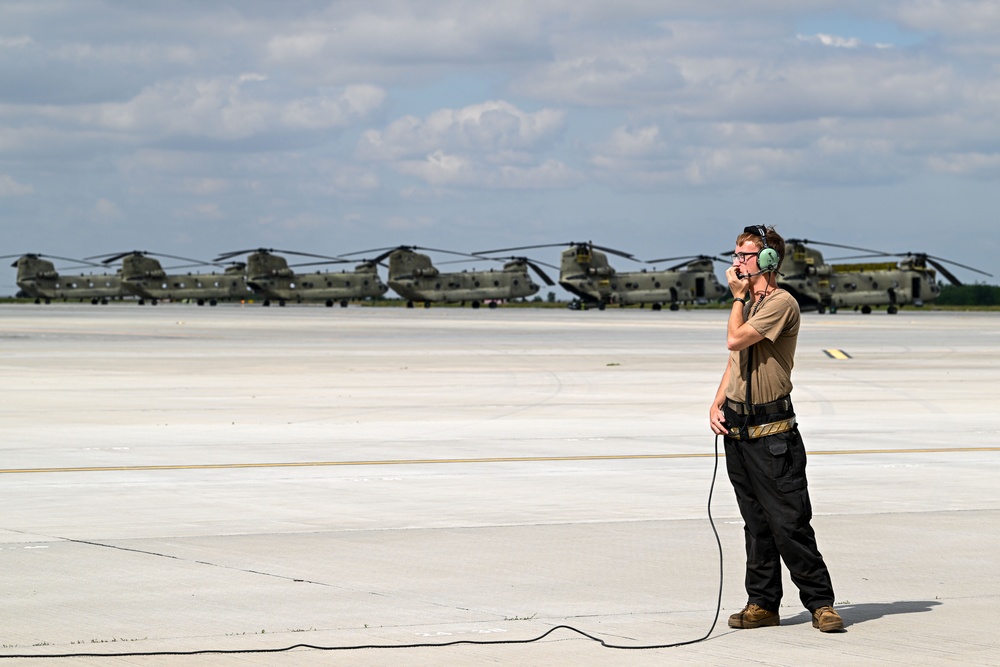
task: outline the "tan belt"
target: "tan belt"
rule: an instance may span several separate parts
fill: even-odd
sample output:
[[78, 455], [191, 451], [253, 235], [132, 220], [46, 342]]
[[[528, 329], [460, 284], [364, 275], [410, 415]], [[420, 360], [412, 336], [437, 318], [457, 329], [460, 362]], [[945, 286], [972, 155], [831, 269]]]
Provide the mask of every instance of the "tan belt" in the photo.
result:
[[[748, 439], [754, 439], [786, 432], [790, 430], [796, 425], [795, 418], [794, 417], [784, 420], [747, 427]], [[740, 429], [734, 427], [729, 429], [729, 437], [736, 439], [740, 439]]]

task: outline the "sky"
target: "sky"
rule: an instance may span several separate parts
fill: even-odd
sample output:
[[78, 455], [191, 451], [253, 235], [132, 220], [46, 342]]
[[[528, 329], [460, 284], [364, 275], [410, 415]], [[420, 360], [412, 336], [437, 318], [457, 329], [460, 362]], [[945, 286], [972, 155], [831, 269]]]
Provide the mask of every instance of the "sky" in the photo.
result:
[[[0, 4], [0, 256], [32, 252], [77, 258], [137, 249], [200, 259], [255, 247], [333, 255], [404, 244], [468, 252], [515, 246], [591, 241], [648, 259], [725, 252], [746, 224], [773, 224], [782, 235], [899, 253], [923, 252], [991, 272], [993, 279], [955, 267], [962, 281], [1000, 283], [997, 215], [1000, 193], [1000, 2], [965, 0], [616, 0], [418, 0], [264, 1], [3, 0]], [[13, 293], [15, 270], [0, 264], [0, 294]], [[559, 247], [528, 252], [536, 260], [558, 263]], [[619, 271], [645, 266], [615, 259]], [[820, 247], [829, 260], [844, 252]]]

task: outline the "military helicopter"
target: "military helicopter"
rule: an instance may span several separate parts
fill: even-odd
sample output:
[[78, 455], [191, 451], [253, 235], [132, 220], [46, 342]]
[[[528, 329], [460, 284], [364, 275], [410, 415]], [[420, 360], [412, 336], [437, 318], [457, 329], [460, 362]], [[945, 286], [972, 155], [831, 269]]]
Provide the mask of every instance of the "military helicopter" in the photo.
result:
[[[327, 307], [332, 307], [336, 301], [344, 308], [352, 300], [380, 297], [389, 289], [381, 280], [376, 269], [377, 261], [362, 260], [352, 271], [300, 273], [294, 272], [294, 267], [324, 264], [352, 263], [344, 258], [286, 250], [276, 250], [269, 247], [226, 252], [213, 261], [223, 261], [241, 255], [247, 255], [246, 268], [246, 281], [249, 288], [262, 297], [264, 306], [270, 306], [272, 301], [283, 307], [288, 302], [323, 301]], [[286, 259], [275, 252], [319, 259], [323, 261], [294, 265], [289, 265]]]
[[54, 299], [84, 301], [88, 300], [93, 304], [107, 304], [110, 299], [119, 299], [130, 294], [124, 287], [119, 274], [113, 273], [64, 275], [59, 273], [50, 259], [72, 262], [79, 265], [92, 267], [105, 268], [100, 264], [88, 261], [34, 253], [0, 257], [0, 259], [19, 257], [11, 266], [18, 268], [16, 282], [20, 290], [38, 303], [50, 303]]
[[[987, 276], [991, 275], [978, 269], [924, 253], [889, 253], [858, 247], [800, 239], [787, 239], [785, 255], [781, 268], [784, 275], [779, 274], [778, 284], [792, 294], [799, 303], [801, 309], [835, 313], [840, 308], [851, 307], [865, 314], [871, 313], [873, 308], [885, 306], [888, 314], [895, 314], [900, 306], [910, 304], [919, 306], [938, 297], [941, 290], [935, 270], [955, 285], [963, 284], [943, 263], [951, 264]], [[827, 263], [820, 252], [811, 246], [827, 246], [867, 253], [863, 256], [838, 258], [842, 260], [900, 257], [900, 261], [890, 261], [835, 264]]]
[[[154, 256], [192, 262], [191, 266], [204, 266], [210, 263], [172, 255], [135, 250], [126, 252], [91, 257], [87, 260], [102, 258], [102, 263], [108, 265], [120, 259], [122, 263], [120, 274], [123, 288], [129, 293], [138, 297], [138, 304], [143, 305], [147, 299], [152, 306], [163, 300], [190, 300], [201, 306], [207, 304], [214, 306], [221, 300], [244, 300], [250, 295], [243, 272], [244, 266], [239, 263], [227, 267], [221, 272], [176, 274], [168, 273]], [[171, 269], [186, 268], [188, 266], [178, 266]]]
[[601, 310], [611, 303], [622, 306], [651, 304], [653, 311], [659, 311], [665, 305], [676, 312], [682, 303], [703, 302], [713, 298], [723, 298], [728, 292], [728, 287], [720, 285], [711, 263], [720, 259], [703, 255], [667, 258], [646, 262], [652, 264], [668, 261], [685, 260], [665, 270], [647, 270], [619, 272], [610, 265], [606, 254], [611, 254], [636, 262], [640, 262], [632, 254], [587, 242], [549, 244], [484, 251], [478, 255], [538, 248], [570, 246], [561, 255], [559, 285], [578, 297], [580, 308], [596, 307]]
[[[479, 308], [485, 302], [489, 308], [497, 308], [497, 302], [534, 295], [540, 288], [532, 279], [528, 269], [533, 271], [548, 285], [555, 284], [534, 261], [524, 257], [492, 258], [466, 253], [415, 246], [398, 246], [390, 248], [373, 249], [345, 255], [381, 252], [371, 261], [377, 263], [389, 258], [388, 285], [407, 302], [407, 307], [412, 308], [416, 302], [423, 302], [425, 309], [435, 302], [468, 303], [474, 308]], [[418, 250], [458, 255], [480, 261], [505, 261], [501, 269], [478, 270], [443, 273], [433, 264], [429, 256]]]

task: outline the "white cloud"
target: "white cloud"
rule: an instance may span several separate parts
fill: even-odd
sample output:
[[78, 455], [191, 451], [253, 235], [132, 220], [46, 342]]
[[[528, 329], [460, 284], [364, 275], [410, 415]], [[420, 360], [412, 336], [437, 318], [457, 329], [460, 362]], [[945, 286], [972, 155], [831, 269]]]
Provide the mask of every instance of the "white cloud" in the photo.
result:
[[849, 38], [819, 33], [814, 35], [797, 35], [798, 40], [804, 42], [839, 48], [849, 48], [851, 49], [860, 47], [862, 44], [860, 39], [853, 37]]
[[0, 49], [18, 49], [33, 45], [34, 41], [30, 36], [22, 35], [24, 36], [12, 37], [0, 37]]
[[381, 105], [385, 96], [384, 90], [374, 85], [350, 85], [327, 94], [281, 100], [263, 92], [255, 92], [254, 86], [268, 80], [264, 75], [252, 73], [220, 78], [171, 80], [154, 84], [126, 102], [67, 106], [40, 106], [7, 110], [23, 114], [27, 112], [57, 122], [133, 136], [143, 141], [173, 137], [198, 137], [226, 141], [245, 139], [263, 133], [296, 130], [320, 131], [345, 127], [365, 117]]
[[433, 186], [468, 186], [498, 188], [537, 188], [564, 187], [580, 179], [563, 161], [543, 158], [545, 151], [560, 134], [565, 124], [565, 112], [552, 109], [543, 109], [534, 113], [526, 112], [505, 101], [490, 101], [458, 109], [441, 109], [422, 119], [409, 115], [392, 122], [383, 131], [367, 130], [359, 141], [358, 154], [370, 160], [387, 162], [400, 173], [416, 177]]
[[105, 198], [100, 198], [94, 205], [91, 211], [91, 218], [99, 222], [109, 222], [122, 219], [123, 215], [117, 204]]
[[34, 187], [30, 185], [21, 184], [9, 175], [4, 174], [0, 174], [0, 197], [9, 197], [30, 195], [34, 193]]
[[505, 101], [489, 101], [459, 109], [441, 109], [422, 119], [412, 116], [406, 116], [393, 122], [382, 131], [369, 130], [364, 133], [359, 144], [359, 152], [365, 157], [372, 159], [395, 159], [444, 151], [466, 151], [481, 153], [510, 149], [531, 148], [555, 138], [564, 126], [565, 113], [554, 109], [543, 109], [534, 113], [525, 112]]

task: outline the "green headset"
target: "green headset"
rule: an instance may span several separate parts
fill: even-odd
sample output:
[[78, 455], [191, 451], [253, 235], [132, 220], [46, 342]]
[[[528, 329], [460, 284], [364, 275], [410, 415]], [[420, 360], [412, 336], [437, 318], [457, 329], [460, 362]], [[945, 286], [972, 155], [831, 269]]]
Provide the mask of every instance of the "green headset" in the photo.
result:
[[763, 225], [750, 225], [743, 230], [746, 233], [758, 234], [761, 238], [763, 246], [757, 255], [759, 272], [764, 273], [777, 272], [781, 261], [778, 251], [768, 245], [767, 238], [767, 231]]

